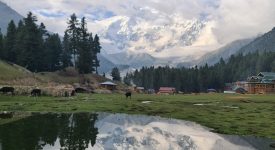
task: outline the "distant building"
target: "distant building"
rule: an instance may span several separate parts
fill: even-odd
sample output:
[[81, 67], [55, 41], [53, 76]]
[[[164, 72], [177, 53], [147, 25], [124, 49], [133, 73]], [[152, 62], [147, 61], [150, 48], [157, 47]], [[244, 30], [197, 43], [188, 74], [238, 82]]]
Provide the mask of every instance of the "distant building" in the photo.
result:
[[117, 86], [118, 85], [114, 83], [109, 81], [105, 81], [107, 82], [100, 83], [100, 86], [103, 88], [110, 90], [115, 90]]
[[162, 94], [175, 94], [176, 93], [176, 89], [173, 87], [160, 87], [159, 92], [157, 93]]
[[247, 81], [238, 81], [234, 83], [233, 84], [233, 90], [237, 88], [241, 88], [245, 89], [246, 85], [247, 85]]
[[233, 89], [233, 83], [225, 83], [224, 91], [232, 91]]
[[247, 93], [254, 94], [264, 94], [275, 93], [275, 73], [273, 72], [261, 72], [256, 76], [254, 76], [248, 77], [247, 81], [248, 81], [245, 87], [245, 89], [249, 92]]
[[248, 82], [246, 81], [236, 81], [238, 82], [228, 83], [225, 84], [224, 93], [240, 93], [242, 94], [247, 93], [246, 87]]
[[245, 88], [237, 86], [238, 87], [236, 87], [232, 90], [236, 93], [242, 94], [246, 94], [248, 92]]
[[217, 90], [215, 89], [207, 89], [207, 93], [217, 93]]
[[145, 88], [143, 87], [135, 87], [135, 91], [139, 93], [144, 93], [145, 92]]

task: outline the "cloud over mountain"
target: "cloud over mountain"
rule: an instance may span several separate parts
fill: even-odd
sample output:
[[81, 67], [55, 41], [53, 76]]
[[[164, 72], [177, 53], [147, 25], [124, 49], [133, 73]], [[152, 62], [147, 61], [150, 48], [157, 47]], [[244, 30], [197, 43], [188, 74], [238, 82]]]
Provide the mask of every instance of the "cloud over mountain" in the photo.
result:
[[85, 16], [88, 20], [88, 25], [91, 31], [100, 34], [103, 45], [104, 51], [110, 53], [129, 51], [148, 53], [156, 57], [168, 57], [181, 56], [183, 60], [187, 59], [197, 59], [204, 54], [237, 39], [250, 38], [260, 33], [264, 33], [270, 30], [275, 24], [275, 10], [273, 7], [275, 4], [275, 0], [267, 0], [263, 1], [255, 0], [244, 0], [240, 1], [224, 0], [171, 0], [167, 1], [157, 0], [140, 0], [136, 1], [130, 0], [85, 0], [81, 1], [67, 0], [45, 0], [41, 1], [33, 0], [28, 0], [27, 4], [25, 0], [2, 0], [23, 15], [30, 11], [37, 15], [39, 20], [45, 23], [47, 27], [50, 31], [62, 34], [66, 28], [67, 18], [74, 12], [80, 17]]
[[116, 15], [129, 17], [138, 13], [139, 13], [139, 9], [146, 6], [163, 13], [170, 14], [178, 13], [187, 19], [194, 19], [192, 18], [200, 19], [202, 18], [216, 21], [217, 25], [213, 30], [220, 42], [225, 43], [236, 39], [237, 38], [243, 38], [270, 30], [275, 25], [275, 9], [273, 8], [275, 5], [275, 0], [266, 0], [262, 1], [256, 0], [244, 0], [240, 1], [224, 0], [171, 0], [167, 1], [157, 0], [140, 0], [136, 1], [128, 0], [85, 0], [81, 1], [67, 0], [45, 0], [41, 1], [33, 0], [28, 0], [27, 4], [25, 0], [1, 0], [3, 1], [22, 14], [25, 14], [29, 11], [33, 11], [47, 24], [49, 24], [48, 28], [54, 31], [63, 32], [65, 26], [66, 20], [60, 21], [60, 17], [67, 18], [73, 11], [81, 16], [87, 16], [90, 20], [90, 24], [92, 24], [94, 20], [101, 20]]

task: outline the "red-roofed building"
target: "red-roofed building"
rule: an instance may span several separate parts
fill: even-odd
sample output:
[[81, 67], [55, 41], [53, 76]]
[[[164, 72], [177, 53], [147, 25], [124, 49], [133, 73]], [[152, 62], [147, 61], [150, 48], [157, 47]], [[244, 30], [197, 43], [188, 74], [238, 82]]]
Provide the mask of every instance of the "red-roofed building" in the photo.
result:
[[162, 94], [175, 94], [176, 93], [176, 89], [173, 87], [160, 87], [159, 92], [157, 93]]

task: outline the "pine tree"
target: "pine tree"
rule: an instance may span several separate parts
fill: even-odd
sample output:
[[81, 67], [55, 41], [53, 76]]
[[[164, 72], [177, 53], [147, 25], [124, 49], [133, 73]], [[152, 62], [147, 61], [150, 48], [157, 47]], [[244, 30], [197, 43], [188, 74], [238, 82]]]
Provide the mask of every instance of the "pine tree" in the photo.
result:
[[67, 34], [66, 30], [63, 38], [62, 47], [62, 66], [63, 70], [65, 68], [73, 65], [71, 61], [72, 57], [71, 58], [72, 52], [70, 48], [69, 41], [68, 32]]
[[96, 70], [95, 67], [96, 60], [95, 62], [95, 60], [96, 56], [94, 42], [93, 34], [91, 32], [89, 35], [89, 46], [91, 53], [92, 65], [91, 63], [92, 67], [91, 65], [92, 71], [92, 72]]
[[126, 85], [130, 86], [131, 84], [131, 78], [129, 73], [126, 73], [126, 75], [123, 79], [123, 81]]
[[79, 30], [80, 35], [78, 47], [79, 47], [79, 51], [78, 66], [79, 73], [83, 74], [87, 73], [91, 73], [92, 71], [92, 52], [89, 43], [89, 34], [87, 28], [87, 26], [86, 21], [84, 16], [81, 20], [81, 24]]
[[53, 35], [49, 35], [47, 39], [45, 41], [45, 50], [47, 54], [48, 55], [45, 55], [46, 68], [44, 68], [48, 71], [55, 71], [61, 68], [61, 60], [62, 48], [61, 41], [58, 34], [51, 34]]
[[24, 41], [23, 42], [24, 34], [24, 24], [22, 20], [20, 20], [18, 24], [18, 25], [16, 33], [15, 41], [14, 50], [17, 54], [17, 59], [15, 63], [20, 65], [24, 65], [22, 63], [23, 58], [25, 55], [24, 56], [24, 51], [21, 49], [23, 49]]
[[118, 68], [116, 67], [112, 69], [111, 75], [114, 81], [121, 81], [120, 73]]
[[49, 34], [47, 30], [46, 29], [46, 25], [45, 27], [44, 23], [41, 23], [39, 27], [40, 34], [42, 34], [42, 36], [49, 36]]
[[98, 59], [97, 54], [99, 54], [101, 50], [100, 40], [97, 34], [96, 33], [93, 44], [94, 48], [94, 53], [93, 51], [94, 56], [93, 61], [94, 59], [94, 65], [96, 73], [97, 75], [98, 73], [98, 68], [100, 65], [100, 61]]
[[15, 25], [13, 20], [8, 24], [7, 33], [7, 34], [5, 38], [4, 51], [4, 56], [5, 60], [12, 62], [16, 62], [16, 57], [17, 53], [15, 51], [14, 44], [15, 46], [16, 32], [16, 25]]
[[3, 59], [3, 55], [2, 57], [3, 53], [3, 36], [1, 31], [1, 27], [0, 30], [0, 59]]
[[68, 22], [68, 26], [67, 31], [70, 42], [70, 48], [72, 52], [73, 56], [73, 64], [76, 69], [77, 56], [78, 54], [79, 38], [79, 30], [78, 26], [79, 24], [79, 20], [78, 20], [76, 15], [74, 14], [72, 14], [69, 21]]
[[38, 71], [42, 70], [41, 65], [43, 62], [43, 38], [41, 33], [37, 25], [36, 26], [37, 19], [30, 11], [25, 19], [24, 17], [24, 21], [23, 36], [22, 41], [23, 39], [22, 49], [21, 47], [22, 51], [23, 54], [21, 62], [23, 66], [32, 71]]

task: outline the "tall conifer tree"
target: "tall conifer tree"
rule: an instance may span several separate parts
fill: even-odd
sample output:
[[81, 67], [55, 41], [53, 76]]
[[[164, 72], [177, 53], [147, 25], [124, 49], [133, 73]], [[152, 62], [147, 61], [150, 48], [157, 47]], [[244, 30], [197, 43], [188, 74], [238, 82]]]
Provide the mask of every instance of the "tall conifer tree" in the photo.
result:
[[79, 46], [78, 44], [79, 50], [78, 68], [78, 69], [80, 73], [91, 73], [92, 71], [92, 52], [90, 48], [89, 41], [89, 34], [87, 28], [87, 24], [84, 16], [81, 20], [80, 28], [79, 29], [80, 33]]
[[93, 54], [94, 58], [93, 56], [94, 64], [94, 65], [96, 73], [98, 73], [98, 68], [100, 65], [100, 61], [98, 59], [97, 54], [99, 54], [101, 50], [101, 47], [99, 38], [97, 34], [96, 33], [93, 44], [94, 50], [93, 52], [94, 56]]
[[0, 29], [0, 59], [4, 59], [2, 58], [3, 56], [2, 57], [3, 54], [3, 36], [1, 31], [1, 27]]
[[51, 71], [55, 71], [61, 68], [61, 60], [62, 48], [61, 41], [58, 34], [51, 34], [53, 35], [49, 35], [45, 42], [45, 48], [46, 52], [45, 57], [47, 69], [45, 70]]
[[68, 22], [68, 26], [67, 31], [70, 42], [70, 49], [72, 50], [73, 58], [73, 64], [75, 67], [76, 69], [76, 65], [78, 53], [79, 37], [79, 27], [78, 29], [79, 24], [79, 20], [78, 20], [76, 15], [74, 14], [72, 14], [69, 21]]
[[8, 24], [7, 33], [7, 34], [5, 38], [4, 57], [5, 55], [5, 60], [9, 61], [14, 62], [16, 61], [16, 57], [17, 53], [15, 51], [14, 44], [15, 46], [16, 32], [16, 26], [13, 20]]
[[73, 65], [71, 61], [72, 57], [71, 58], [72, 52], [70, 48], [70, 43], [68, 33], [67, 34], [66, 30], [63, 38], [62, 47], [62, 68], [65, 68]]
[[23, 58], [22, 59], [22, 64], [28, 69], [32, 71], [40, 71], [41, 69], [41, 64], [43, 59], [41, 53], [43, 49], [41, 42], [43, 41], [43, 38], [41, 33], [37, 25], [36, 26], [37, 19], [30, 11], [25, 19], [24, 17], [24, 22], [23, 37], [23, 41], [22, 50], [24, 54]]
[[14, 47], [15, 51], [17, 54], [17, 58], [16, 62], [13, 62], [20, 65], [23, 65], [22, 62], [24, 55], [25, 57], [24, 53], [23, 48], [24, 50], [23, 46], [24, 48], [24, 40], [23, 42], [24, 34], [24, 24], [22, 20], [20, 20], [18, 24], [18, 26], [16, 32], [15, 43]]

